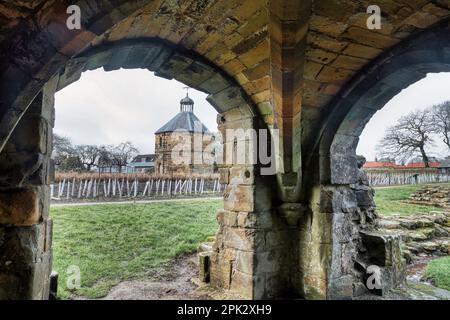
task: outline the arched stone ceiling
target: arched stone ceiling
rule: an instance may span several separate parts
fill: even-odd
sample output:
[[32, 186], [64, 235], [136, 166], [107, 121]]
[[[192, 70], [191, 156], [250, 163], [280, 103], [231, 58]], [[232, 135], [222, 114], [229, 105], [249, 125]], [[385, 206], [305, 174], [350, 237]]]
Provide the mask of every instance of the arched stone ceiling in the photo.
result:
[[[0, 69], [1, 79], [10, 79], [12, 74], [18, 77], [17, 88], [30, 87], [37, 89], [50, 71], [55, 72], [67, 59], [88, 46], [129, 38], [158, 37], [195, 52], [204, 57], [233, 77], [252, 99], [269, 125], [275, 123], [282, 131], [283, 137], [287, 137], [283, 144], [288, 156], [298, 154], [299, 144], [291, 142], [299, 140], [297, 136], [315, 127], [307, 124], [300, 129], [300, 108], [302, 123], [313, 123], [327, 112], [327, 106], [342, 87], [371, 61], [382, 53], [403, 40], [449, 16], [450, 12], [450, 0], [304, 0], [297, 2], [290, 0], [153, 0], [43, 1], [5, 0], [0, 5]], [[71, 3], [80, 4], [84, 29], [74, 36], [64, 28], [66, 16], [65, 9]], [[370, 30], [366, 28], [368, 5], [379, 5], [382, 12], [382, 30]], [[0, 104], [13, 105], [10, 88], [0, 90], [8, 93]], [[278, 66], [284, 75], [291, 71], [290, 76], [279, 79]], [[24, 104], [30, 99], [21, 97]]]
[[[177, 1], [152, 1], [129, 17], [93, 40], [94, 44], [105, 41], [148, 36], [159, 37], [193, 50], [209, 59], [236, 78], [257, 104], [270, 99], [268, 16], [265, 0], [239, 1], [195, 0]], [[312, 14], [310, 20], [304, 79], [303, 107], [324, 107], [339, 90], [359, 69], [386, 49], [397, 43], [414, 32], [427, 27], [450, 15], [450, 1], [446, 0], [433, 1], [421, 0], [372, 1], [350, 0], [345, 1], [329, 0], [313, 1]], [[36, 12], [49, 12], [55, 1], [18, 1], [8, 0], [0, 5], [0, 43], [13, 41], [8, 32], [12, 28], [20, 28], [24, 20], [36, 16], [45, 20], [45, 14], [40, 15]], [[365, 25], [367, 19], [366, 8], [372, 4], [380, 5], [383, 17], [381, 30], [368, 30]]]
[[178, 6], [176, 1], [156, 1], [160, 4], [151, 3], [134, 14], [129, 18], [119, 23], [105, 33], [94, 40], [93, 45], [106, 41], [114, 41], [126, 38], [157, 37], [195, 52], [209, 60], [229, 74], [234, 77], [256, 104], [260, 104], [264, 114], [271, 112], [260, 103], [270, 101], [270, 93], [269, 44], [267, 28], [268, 22], [268, 15], [264, 0], [241, 1], [189, 0], [180, 2]]
[[[342, 85], [352, 78], [355, 74], [359, 70], [385, 50], [395, 45], [415, 32], [429, 27], [442, 19], [450, 16], [450, 1], [403, 0], [389, 1], [315, 1], [313, 7], [313, 13], [311, 17], [307, 51], [306, 52], [307, 62], [305, 66], [305, 85], [303, 107], [324, 107], [340, 89]], [[368, 5], [379, 4], [382, 14], [382, 28], [378, 30], [369, 30], [366, 25], [367, 17], [366, 10]]]

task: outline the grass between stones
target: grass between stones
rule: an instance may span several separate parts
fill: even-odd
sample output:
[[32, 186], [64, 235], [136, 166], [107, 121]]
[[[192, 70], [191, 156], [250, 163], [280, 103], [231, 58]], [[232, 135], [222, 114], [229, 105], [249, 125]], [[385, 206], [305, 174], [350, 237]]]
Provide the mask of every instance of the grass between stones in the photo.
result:
[[[70, 298], [73, 294], [94, 298], [105, 296], [111, 287], [125, 280], [149, 277], [159, 268], [178, 255], [195, 251], [200, 243], [206, 240], [207, 236], [214, 235], [218, 227], [216, 220], [216, 211], [223, 205], [221, 200], [200, 200], [185, 202], [180, 201], [174, 202], [139, 204], [131, 205], [127, 204], [59, 207], [53, 207], [50, 212], [54, 222], [53, 241], [54, 258], [53, 269], [59, 273], [58, 294], [59, 298]], [[67, 282], [73, 283], [73, 270], [68, 266], [78, 266], [80, 270], [81, 288], [72, 290], [67, 289]]]
[[[392, 215], [396, 214], [403, 215], [412, 215], [420, 213], [427, 213], [431, 211], [443, 211], [443, 209], [438, 207], [405, 203], [404, 201], [408, 199], [410, 195], [419, 189], [427, 185], [425, 184], [420, 184], [418, 185], [411, 185], [387, 187], [381, 187], [375, 188], [375, 202], [379, 213], [383, 215]], [[447, 184], [432, 184], [433, 186], [440, 185], [450, 187], [450, 184], [446, 183]]]
[[434, 285], [440, 288], [445, 289], [450, 291], [450, 256], [446, 256], [448, 257], [439, 258], [431, 261], [428, 265], [426, 271], [426, 278], [432, 281]]

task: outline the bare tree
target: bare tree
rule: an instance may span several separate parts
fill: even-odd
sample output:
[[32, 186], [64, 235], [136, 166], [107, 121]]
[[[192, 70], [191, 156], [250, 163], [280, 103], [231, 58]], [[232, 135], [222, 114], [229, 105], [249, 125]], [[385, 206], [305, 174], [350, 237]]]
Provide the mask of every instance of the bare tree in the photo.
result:
[[426, 148], [434, 143], [431, 135], [434, 131], [432, 116], [426, 111], [414, 111], [407, 115], [400, 118], [397, 124], [387, 129], [383, 138], [378, 144], [377, 149], [382, 156], [394, 157], [395, 159], [404, 160], [413, 156], [420, 155], [426, 167], [429, 167], [429, 158], [426, 152]]
[[59, 165], [66, 159], [74, 155], [75, 153], [74, 148], [71, 141], [68, 137], [61, 136], [55, 133], [53, 135], [53, 150], [52, 157], [55, 161], [55, 165]]
[[100, 171], [102, 171], [102, 169], [109, 169], [110, 174], [112, 171], [112, 169], [115, 165], [114, 158], [114, 146], [109, 145], [107, 146], [103, 146], [99, 147], [99, 151], [98, 166]]
[[84, 165], [85, 165], [87, 171], [91, 171], [91, 169], [97, 165], [100, 154], [100, 148], [94, 145], [78, 145], [76, 146], [75, 147], [75, 151], [80, 160], [80, 162]]
[[434, 132], [440, 136], [447, 147], [450, 149], [450, 100], [445, 102], [437, 105], [431, 106], [431, 110], [433, 121]]
[[115, 146], [112, 152], [112, 158], [114, 165], [118, 167], [119, 172], [121, 172], [123, 167], [128, 165], [131, 161], [137, 154], [139, 152], [137, 148], [130, 142], [124, 142], [116, 146]]

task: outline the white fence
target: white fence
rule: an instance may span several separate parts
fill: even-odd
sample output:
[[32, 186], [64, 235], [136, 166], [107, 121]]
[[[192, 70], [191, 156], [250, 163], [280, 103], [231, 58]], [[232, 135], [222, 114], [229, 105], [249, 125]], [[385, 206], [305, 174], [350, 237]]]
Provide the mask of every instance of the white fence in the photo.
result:
[[365, 171], [371, 186], [392, 185], [399, 185], [412, 184], [427, 183], [450, 182], [450, 174], [446, 173], [442, 173], [434, 170], [424, 170], [406, 171], [402, 170], [394, 171], [393, 170], [389, 171], [367, 170]]
[[74, 179], [65, 179], [57, 183], [50, 185], [50, 194], [52, 200], [102, 199], [115, 198], [152, 198], [163, 197], [215, 195], [221, 196], [225, 185], [219, 183], [219, 179], [186, 178], [188, 179], [150, 179], [146, 181], [142, 181], [123, 178], [121, 179]]

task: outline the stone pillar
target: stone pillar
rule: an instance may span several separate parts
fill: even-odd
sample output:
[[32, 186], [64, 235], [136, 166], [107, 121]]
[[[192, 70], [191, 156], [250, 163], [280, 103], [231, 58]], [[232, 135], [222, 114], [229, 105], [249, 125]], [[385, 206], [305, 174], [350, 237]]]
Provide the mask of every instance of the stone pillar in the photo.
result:
[[[279, 218], [272, 208], [272, 195], [273, 177], [260, 176], [258, 165], [247, 164], [234, 161], [233, 164], [228, 163], [221, 166], [220, 170], [221, 178], [221, 183], [227, 184], [224, 194], [224, 209], [218, 212], [217, 217], [219, 228], [212, 249], [210, 261], [210, 281], [212, 286], [231, 291], [235, 297], [246, 299], [260, 299], [278, 297], [287, 286], [287, 282], [282, 282], [289, 272], [282, 272], [283, 265], [282, 261], [286, 255], [283, 251], [285, 243], [279, 231]], [[235, 149], [236, 139], [247, 139], [240, 134], [236, 137], [227, 136], [226, 129], [236, 129], [251, 130], [256, 127], [255, 120], [252, 116], [243, 116], [237, 108], [222, 114], [219, 118], [219, 129], [222, 134], [224, 142], [224, 158], [237, 159], [228, 153]]]
[[0, 299], [49, 299], [49, 277], [51, 272], [52, 256], [51, 244], [52, 232], [52, 223], [49, 217], [49, 185], [52, 178], [53, 166], [50, 158], [52, 150], [52, 129], [54, 125], [54, 94], [57, 81], [51, 80], [43, 89], [31, 104], [15, 129], [0, 156]]

